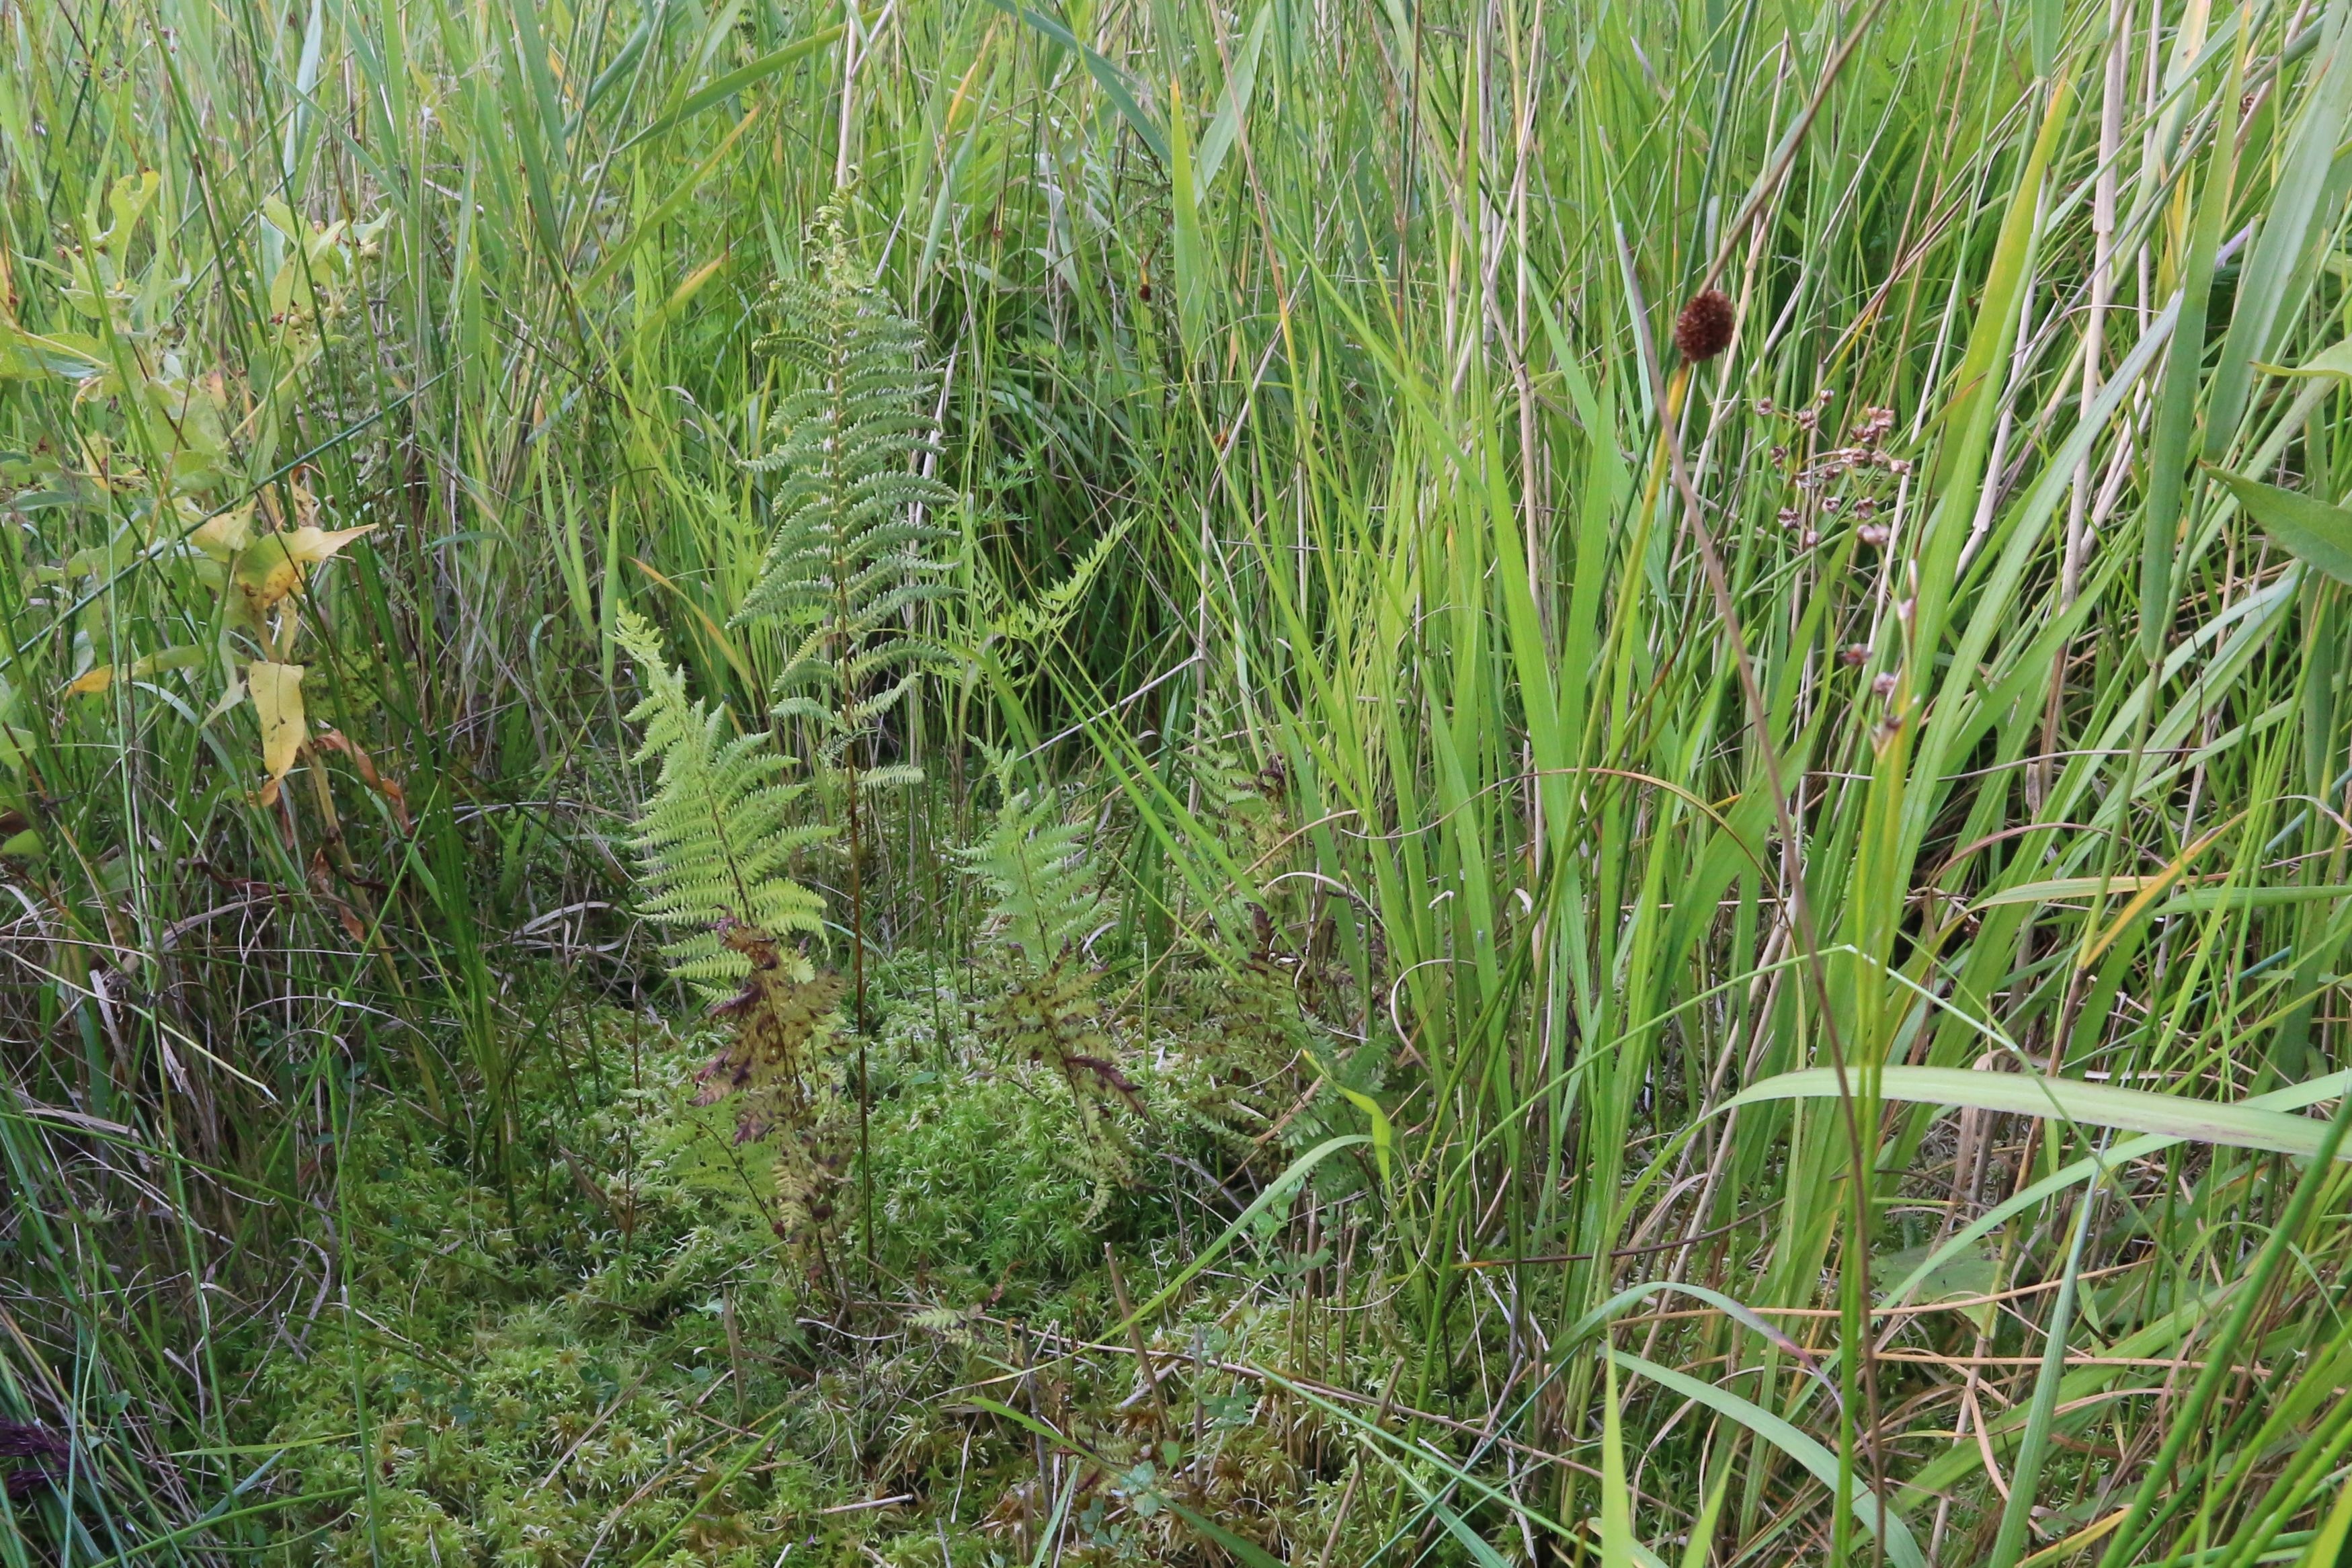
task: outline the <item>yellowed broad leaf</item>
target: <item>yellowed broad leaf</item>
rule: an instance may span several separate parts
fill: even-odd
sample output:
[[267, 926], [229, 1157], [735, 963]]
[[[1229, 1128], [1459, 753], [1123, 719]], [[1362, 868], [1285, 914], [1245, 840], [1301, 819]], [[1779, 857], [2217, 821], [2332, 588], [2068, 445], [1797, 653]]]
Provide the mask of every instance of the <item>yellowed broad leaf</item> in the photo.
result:
[[236, 571], [239, 585], [255, 612], [266, 610], [301, 585], [303, 568], [326, 560], [352, 541], [375, 529], [373, 524], [349, 529], [327, 531], [311, 525], [261, 535], [239, 558]]
[[313, 525], [305, 525], [280, 535], [289, 556], [302, 564], [313, 564], [325, 560], [356, 539], [375, 530], [378, 525], [369, 524], [347, 529], [323, 530]]
[[256, 660], [247, 666], [247, 685], [261, 727], [264, 766], [268, 775], [258, 799], [264, 807], [275, 803], [280, 781], [291, 767], [308, 735], [300, 688], [306, 666]]
[[299, 570], [273, 541], [277, 536], [265, 536], [264, 542], [241, 555], [235, 570], [236, 580], [250, 611], [257, 617], [293, 591], [302, 581]]
[[[128, 668], [127, 678], [134, 680], [143, 679], [157, 672], [189, 668], [202, 662], [205, 651], [197, 647], [183, 645], [158, 651], [137, 659]], [[68, 695], [96, 695], [110, 690], [121, 667], [110, 664], [100, 664], [89, 669], [70, 682], [65, 689]]]
[[253, 505], [249, 503], [207, 518], [189, 533], [190, 541], [216, 559], [226, 561], [250, 546], [252, 536]]

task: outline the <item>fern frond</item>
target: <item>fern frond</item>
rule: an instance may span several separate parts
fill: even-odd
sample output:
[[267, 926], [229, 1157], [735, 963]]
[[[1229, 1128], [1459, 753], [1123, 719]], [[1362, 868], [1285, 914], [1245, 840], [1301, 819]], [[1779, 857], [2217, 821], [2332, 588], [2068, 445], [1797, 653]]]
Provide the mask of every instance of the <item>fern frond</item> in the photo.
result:
[[993, 602], [984, 618], [991, 634], [1022, 649], [1041, 645], [1059, 636], [1139, 515], [1132, 512], [1107, 530], [1079, 559], [1065, 578], [1025, 601], [1013, 601], [983, 563], [983, 580], [993, 591]]
[[720, 940], [717, 928], [722, 921], [735, 921], [777, 939], [822, 930], [823, 899], [788, 874], [792, 862], [831, 836], [829, 828], [796, 821], [796, 804], [810, 784], [788, 777], [793, 761], [776, 753], [765, 729], [730, 738], [731, 715], [689, 697], [682, 671], [667, 664], [657, 632], [635, 613], [622, 610], [615, 637], [638, 667], [646, 695], [628, 717], [646, 727], [637, 761], [660, 761], [657, 781], [635, 821], [632, 845], [639, 860], [644, 916], [677, 934], [660, 948], [669, 972], [713, 1000], [731, 995], [751, 970], [748, 958]]
[[957, 853], [992, 897], [988, 922], [1001, 932], [1007, 945], [1019, 949], [1032, 972], [1041, 972], [1056, 962], [1065, 950], [1084, 942], [1100, 922], [1103, 905], [1089, 881], [1085, 855], [1086, 826], [1064, 820], [1060, 800], [1053, 793], [1007, 790], [988, 835]]
[[1114, 1044], [1101, 1025], [1091, 970], [1072, 962], [1066, 948], [1038, 971], [1020, 980], [992, 1000], [983, 1018], [982, 1032], [1007, 1058], [1025, 1058], [1057, 1073], [1069, 1090], [1081, 1137], [1064, 1155], [1065, 1163], [1094, 1181], [1094, 1195], [1081, 1223], [1091, 1225], [1108, 1207], [1113, 1189], [1132, 1181], [1134, 1173], [1129, 1139], [1116, 1114], [1118, 1103], [1139, 1114], [1143, 1109], [1139, 1089], [1120, 1067]]
[[1066, 821], [1057, 794], [1006, 789], [989, 834], [959, 852], [969, 872], [992, 897], [987, 922], [1005, 949], [1019, 955], [1004, 987], [985, 1006], [982, 1031], [1003, 1054], [1047, 1066], [1066, 1083], [1080, 1135], [1066, 1160], [1094, 1181], [1094, 1197], [1084, 1221], [1090, 1224], [1104, 1211], [1114, 1189], [1133, 1180], [1130, 1141], [1118, 1113], [1120, 1106], [1141, 1115], [1141, 1093], [1122, 1067], [1119, 1053], [1101, 1019], [1096, 989], [1100, 973], [1081, 956], [1085, 941], [1097, 925], [1104, 906], [1087, 874], [1085, 825]]
[[929, 402], [937, 382], [919, 363], [921, 331], [896, 309], [853, 256], [836, 214], [827, 212], [816, 224], [824, 243], [807, 276], [781, 284], [776, 292], [783, 324], [762, 345], [801, 373], [803, 383], [782, 398], [768, 426], [772, 445], [745, 466], [776, 477], [768, 499], [775, 526], [757, 579], [735, 620], [767, 623], [786, 634], [791, 649], [772, 693], [777, 717], [806, 725], [820, 736], [818, 761], [837, 766], [859, 739], [871, 735], [919, 675], [950, 664], [948, 650], [910, 628], [914, 612], [951, 593], [943, 546], [956, 535], [937, 519], [959, 497], [926, 471], [939, 455]]
[[1203, 737], [1186, 747], [1180, 756], [1174, 786], [1186, 800], [1190, 821], [1176, 836], [1178, 852], [1193, 862], [1192, 885], [1211, 890], [1203, 904], [1186, 899], [1183, 912], [1188, 940], [1204, 940], [1229, 954], [1248, 949], [1265, 894], [1259, 877], [1273, 874], [1288, 837], [1282, 802], [1287, 773], [1278, 754], [1264, 768], [1255, 767], [1241, 752], [1234, 737]]
[[891, 764], [864, 771], [859, 775], [858, 785], [863, 791], [873, 792], [908, 787], [922, 782], [925, 776], [921, 766], [914, 764]]

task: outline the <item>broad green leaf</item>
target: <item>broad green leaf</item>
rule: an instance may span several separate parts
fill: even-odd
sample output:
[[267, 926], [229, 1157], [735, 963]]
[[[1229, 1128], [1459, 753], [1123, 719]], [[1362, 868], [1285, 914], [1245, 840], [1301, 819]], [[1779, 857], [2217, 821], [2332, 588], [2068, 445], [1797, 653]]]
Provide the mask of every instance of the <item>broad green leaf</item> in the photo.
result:
[[2254, 367], [2267, 374], [2286, 378], [2331, 377], [2340, 382], [2352, 382], [2352, 338], [2332, 345], [2298, 366], [2289, 367], [2256, 362]]
[[756, 120], [761, 110], [755, 104], [722, 138], [715, 149], [643, 220], [602, 256], [593, 271], [579, 288], [583, 296], [597, 295], [646, 236], [658, 232], [682, 210]]
[[2342, 582], [2352, 583], [2352, 511], [2327, 504], [2310, 496], [2264, 484], [2236, 474], [2213, 468], [2212, 476], [2228, 488], [2268, 535], [2292, 555]]
[[1604, 1568], [1633, 1568], [1634, 1561], [1630, 1498], [1624, 1456], [1615, 1361], [1613, 1357], [1604, 1360], [1605, 1385], [1604, 1389], [1601, 1502], [1601, 1561]]
[[2142, 877], [2126, 876], [2107, 878], [2087, 876], [2053, 879], [2027, 883], [1993, 890], [1976, 901], [1974, 907], [1981, 909], [2017, 904], [2042, 904], [2105, 896], [2126, 896], [2164, 881], [2154, 875]]
[[[2148, 490], [2144, 505], [2140, 594], [2140, 637], [2143, 654], [2151, 659], [2160, 656], [2172, 617], [2174, 553], [2185, 492], [2189, 446], [2201, 379], [2211, 280], [2221, 237], [2230, 210], [2236, 175], [2237, 137], [2219, 137], [2200, 193], [2179, 302], [2179, 319], [2166, 366], [2151, 443]], [[2246, 52], [2242, 45], [2231, 54], [2231, 64], [2218, 102], [2236, 103], [2242, 88]]]
[[1244, 45], [1236, 56], [1217, 111], [1201, 139], [1196, 154], [1197, 187], [1204, 191], [1212, 187], [1248, 112], [1255, 84], [1255, 75], [1273, 14], [1271, 1], [1261, 7]]
[[686, 99], [677, 108], [635, 134], [614, 151], [614, 158], [643, 142], [665, 133], [679, 122], [740, 92], [744, 88], [838, 40], [844, 30], [843, 25], [838, 24], [755, 58], [745, 66], [718, 77]]
[[[1878, 1092], [1883, 1099], [2062, 1120], [2307, 1157], [2319, 1153], [2327, 1127], [2317, 1120], [2239, 1103], [2214, 1103], [2032, 1073], [1992, 1072], [1961, 1069], [1897, 1066], [1880, 1071]], [[1784, 1074], [1755, 1083], [1725, 1103], [1724, 1108], [1774, 1100], [1840, 1097], [1841, 1090], [1834, 1069], [1813, 1068]]]
[[[1874, 1258], [1871, 1262], [1872, 1282], [1887, 1301], [1886, 1287], [1898, 1282], [1907, 1286], [1916, 1277], [1916, 1300], [1923, 1303], [1973, 1300], [1992, 1294], [1998, 1286], [1999, 1268], [1996, 1260], [1979, 1248], [1966, 1248], [1940, 1257], [1937, 1246], [1929, 1243]], [[1963, 1309], [1965, 1313], [1983, 1330], [1989, 1330], [1995, 1306], [1988, 1304]]]
[[1207, 314], [1208, 247], [1198, 212], [1199, 182], [1180, 80], [1171, 80], [1170, 95], [1171, 170], [1173, 217], [1173, 258], [1180, 329], [1188, 356], [1201, 352]]
[[1993, 252], [1977, 318], [1957, 372], [1929, 485], [1937, 505], [1919, 548], [1921, 589], [1915, 613], [1919, 646], [1932, 651], [1941, 641], [1945, 611], [1964, 536], [1976, 509], [1997, 410], [2001, 402], [2020, 314], [2019, 303], [2034, 246], [2042, 183], [2074, 107], [2071, 73], [2053, 84], [2034, 141], [2019, 173]]
[[[2092, 1179], [2105, 1166], [2118, 1166], [2159, 1152], [2183, 1140], [2161, 1135], [2134, 1138], [2116, 1145], [2102, 1156], [2091, 1155], [2074, 1162], [1987, 1211], [1942, 1244], [1885, 1298], [1886, 1305], [1899, 1305], [1906, 1301], [1936, 1266], [1992, 1232], [2014, 1215], [2030, 1210], [2061, 1191]], [[2242, 1104], [2247, 1108], [2285, 1111], [2303, 1108], [2352, 1091], [2352, 1071], [2342, 1071], [2248, 1098]]]
[[1730, 1490], [1730, 1484], [1736, 1467], [1726, 1463], [1706, 1497], [1697, 1520], [1691, 1530], [1680, 1568], [1707, 1568], [1715, 1530]]
[[2274, 181], [2267, 192], [2263, 221], [2242, 268], [2228, 329], [2209, 383], [2204, 457], [2219, 460], [2228, 449], [2250, 395], [2253, 359], [2274, 351], [2280, 333], [2293, 316], [2304, 259], [2312, 246], [2325, 242], [2331, 224], [2322, 218], [2335, 160], [2352, 104], [2352, 31], [2345, 27], [2340, 8], [2332, 6], [2323, 26], [2323, 54], [2314, 80], [2300, 100]]
[[[2352, 897], [2352, 884], [2336, 883], [2268, 887], [2202, 885], [2181, 888], [2157, 908], [2157, 915], [2163, 915], [2221, 908], [2255, 908]], [[2147, 876], [2061, 878], [2024, 883], [1992, 891], [1978, 900], [1974, 907], [1982, 909], [2018, 904], [2047, 904], [2088, 900], [2096, 896], [2126, 897], [2155, 886], [2160, 890], [2167, 879], [2151, 874]]]

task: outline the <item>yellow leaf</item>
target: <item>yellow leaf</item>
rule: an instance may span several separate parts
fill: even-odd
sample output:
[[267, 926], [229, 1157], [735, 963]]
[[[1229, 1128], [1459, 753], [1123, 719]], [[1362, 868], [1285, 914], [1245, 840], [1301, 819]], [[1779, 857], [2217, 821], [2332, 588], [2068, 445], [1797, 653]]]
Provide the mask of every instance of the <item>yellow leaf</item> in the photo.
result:
[[239, 557], [236, 571], [239, 585], [255, 612], [265, 611], [300, 585], [303, 568], [326, 560], [353, 540], [373, 530], [377, 524], [342, 530], [323, 530], [311, 524], [262, 535]]
[[209, 517], [191, 531], [188, 536], [190, 541], [215, 559], [227, 560], [249, 547], [252, 541], [252, 502]]
[[2089, 969], [2116, 940], [2184, 873], [2188, 864], [2248, 814], [2242, 812], [2207, 832], [2153, 878], [2143, 879], [2144, 884], [2104, 932], [2086, 946], [2077, 960], [2077, 969]]
[[348, 529], [324, 530], [313, 525], [305, 525], [278, 535], [289, 558], [301, 564], [315, 564], [325, 560], [356, 539], [374, 530], [378, 525], [369, 524]]
[[[142, 679], [157, 672], [190, 668], [202, 662], [205, 650], [193, 646], [184, 645], [164, 649], [141, 657], [129, 666], [127, 679]], [[68, 695], [96, 695], [107, 691], [121, 670], [119, 666], [105, 664], [94, 666], [71, 681], [65, 689]]]
[[261, 727], [264, 765], [268, 776], [258, 799], [264, 807], [276, 803], [279, 781], [290, 768], [308, 735], [300, 690], [305, 666], [256, 660], [247, 666], [247, 685]]
[[301, 582], [299, 569], [278, 549], [266, 543], [260, 548], [249, 551], [239, 560], [235, 576], [250, 609], [257, 616], [290, 593]]
[[1339, 1086], [1343, 1096], [1370, 1118], [1375, 1155], [1384, 1184], [1391, 1178], [1391, 1165], [1394, 1137], [1391, 1123], [1378, 1103], [1370, 1096], [1342, 1084]]

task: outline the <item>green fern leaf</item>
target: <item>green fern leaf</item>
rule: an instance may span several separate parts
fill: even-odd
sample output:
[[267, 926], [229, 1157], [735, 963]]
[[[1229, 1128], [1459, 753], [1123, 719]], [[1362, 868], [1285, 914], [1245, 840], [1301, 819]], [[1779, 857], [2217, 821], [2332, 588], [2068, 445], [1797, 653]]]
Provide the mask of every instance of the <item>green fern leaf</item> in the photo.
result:
[[1009, 946], [1019, 950], [1031, 973], [1041, 973], [1056, 962], [1066, 949], [1083, 944], [1100, 923], [1103, 906], [1087, 874], [1085, 824], [1064, 821], [1060, 800], [1051, 793], [1007, 790], [988, 835], [958, 853], [961, 861], [992, 895], [989, 921]]
[[802, 384], [783, 396], [767, 428], [772, 444], [745, 466], [777, 479], [768, 497], [775, 527], [760, 571], [735, 620], [764, 623], [784, 633], [790, 649], [772, 692], [775, 716], [810, 728], [823, 766], [843, 766], [854, 745], [874, 735], [922, 674], [950, 664], [949, 649], [916, 629], [921, 609], [952, 592], [944, 547], [956, 534], [937, 519], [959, 497], [928, 472], [939, 457], [929, 402], [937, 382], [919, 364], [920, 333], [884, 296], [852, 254], [836, 214], [827, 212], [817, 222], [825, 242], [810, 276], [778, 286], [782, 327], [762, 343], [799, 375]]
[[676, 934], [660, 948], [669, 972], [714, 1001], [733, 995], [751, 970], [750, 960], [720, 940], [717, 927], [732, 920], [778, 939], [822, 929], [823, 900], [788, 874], [792, 861], [832, 836], [828, 828], [794, 820], [807, 780], [787, 779], [792, 760], [777, 753], [766, 730], [730, 738], [731, 716], [723, 706], [714, 708], [689, 697], [682, 671], [667, 665], [657, 632], [633, 612], [620, 612], [615, 638], [638, 667], [646, 695], [629, 717], [646, 727], [638, 762], [659, 761], [657, 783], [636, 819], [632, 845], [640, 862], [642, 915]]

